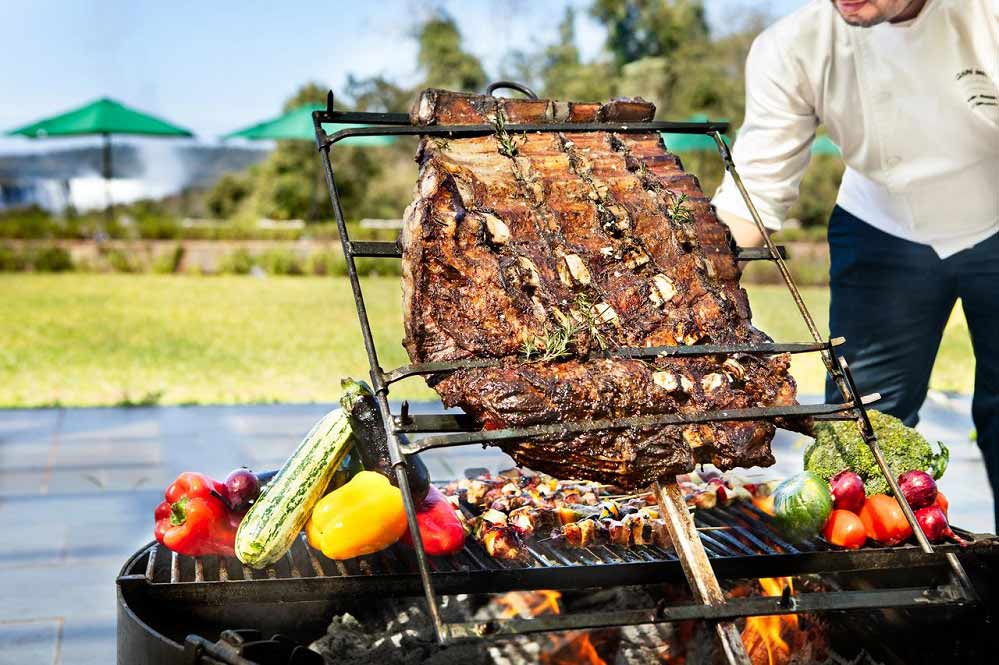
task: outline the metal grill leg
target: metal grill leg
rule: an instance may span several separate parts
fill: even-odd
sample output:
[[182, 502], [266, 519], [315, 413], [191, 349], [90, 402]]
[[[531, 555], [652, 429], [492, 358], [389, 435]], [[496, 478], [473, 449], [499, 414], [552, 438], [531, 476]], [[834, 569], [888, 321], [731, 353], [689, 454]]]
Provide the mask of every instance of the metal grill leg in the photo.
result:
[[[676, 482], [672, 481], [663, 486], [657, 482], [655, 486], [657, 497], [684, 573], [696, 601], [706, 605], [717, 606], [725, 605], [726, 601], [699, 537], [694, 523], [681, 491]], [[733, 620], [711, 622], [726, 660], [730, 665], [752, 665]]]

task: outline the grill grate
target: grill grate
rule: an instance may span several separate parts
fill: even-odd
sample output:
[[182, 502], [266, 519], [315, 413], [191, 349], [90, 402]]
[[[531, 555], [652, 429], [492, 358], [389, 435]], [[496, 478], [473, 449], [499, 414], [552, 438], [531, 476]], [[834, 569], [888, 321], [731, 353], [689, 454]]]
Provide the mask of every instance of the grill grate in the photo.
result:
[[[309, 547], [302, 533], [288, 553], [278, 563], [263, 570], [254, 570], [233, 559], [214, 557], [193, 558], [175, 554], [155, 544], [147, 547], [148, 556], [138, 558], [135, 569], [120, 579], [120, 583], [142, 586], [146, 595], [194, 602], [221, 603], [251, 600], [256, 602], [322, 599], [337, 594], [418, 595], [421, 591], [417, 560], [412, 550], [399, 544], [378, 553], [343, 561], [331, 560]], [[463, 551], [448, 557], [428, 557], [431, 573], [439, 593], [498, 593], [518, 589], [564, 589], [682, 581], [683, 574], [675, 552], [652, 545], [625, 547], [603, 543], [584, 548], [569, 548], [550, 541], [532, 539], [526, 542], [524, 561], [499, 560], [488, 555], [479, 543], [469, 539]], [[693, 513], [698, 535], [719, 578], [758, 577], [941, 565], [940, 556], [926, 556], [917, 545], [849, 551], [834, 549], [819, 539], [792, 546], [779, 536], [770, 518], [745, 501]], [[954, 529], [963, 538], [971, 542], [971, 549], [993, 543], [993, 539]], [[958, 551], [957, 546], [938, 546], [938, 552]]]

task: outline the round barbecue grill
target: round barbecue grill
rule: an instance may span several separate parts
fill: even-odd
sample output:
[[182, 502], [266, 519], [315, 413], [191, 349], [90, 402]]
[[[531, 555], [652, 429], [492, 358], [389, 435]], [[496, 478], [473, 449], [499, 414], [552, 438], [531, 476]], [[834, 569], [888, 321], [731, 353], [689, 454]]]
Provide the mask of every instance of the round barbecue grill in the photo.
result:
[[[333, 561], [310, 549], [304, 539], [297, 540], [286, 558], [264, 571], [251, 570], [234, 559], [180, 557], [151, 542], [125, 562], [118, 580], [118, 663], [161, 665], [208, 663], [307, 665], [316, 656], [300, 648], [323, 634], [332, 616], [394, 597], [419, 597], [422, 588], [413, 551], [397, 546], [386, 551], [343, 562]], [[817, 573], [830, 578], [843, 571], [867, 570], [904, 578], [906, 586], [873, 591], [853, 590], [805, 594], [795, 598], [794, 612], [820, 611], [832, 593], [841, 601], [850, 593], [857, 607], [955, 606], [955, 597], [934, 589], [942, 571], [940, 556], [930, 557], [914, 545], [848, 551], [832, 549], [819, 540], [794, 546], [782, 540], [768, 517], [746, 502], [694, 512], [699, 537], [718, 576], [724, 579], [789, 576]], [[604, 545], [569, 549], [545, 541], [528, 543], [526, 562], [511, 562], [491, 558], [480, 545], [470, 539], [459, 555], [431, 558], [435, 586], [442, 595], [500, 593], [517, 589], [587, 589], [684, 581], [683, 571], [675, 553], [652, 545], [625, 547]], [[943, 552], [964, 551], [967, 557], [994, 562], [999, 560], [999, 541], [994, 537], [956, 530], [972, 544], [964, 550], [952, 545], [940, 547]], [[745, 612], [786, 612], [778, 598], [757, 597]], [[693, 618], [702, 605], [672, 606], [658, 621]], [[619, 624], [649, 621], [652, 616], [631, 611], [614, 617]], [[918, 581], [929, 586], [916, 588], [915, 570], [925, 572]]]

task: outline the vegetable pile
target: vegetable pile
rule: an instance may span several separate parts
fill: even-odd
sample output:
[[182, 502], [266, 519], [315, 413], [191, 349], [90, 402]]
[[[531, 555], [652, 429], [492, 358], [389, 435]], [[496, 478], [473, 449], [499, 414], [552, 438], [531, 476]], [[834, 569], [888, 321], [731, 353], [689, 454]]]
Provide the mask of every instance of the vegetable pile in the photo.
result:
[[[820, 534], [832, 545], [849, 549], [861, 548], [868, 540], [883, 546], [894, 546], [909, 540], [913, 532], [898, 501], [885, 494], [864, 495], [861, 477], [848, 468], [835, 473], [827, 486], [816, 473], [807, 471], [789, 479], [776, 488], [774, 495], [775, 519], [784, 536], [793, 542], [802, 542]], [[950, 528], [946, 516], [947, 500], [938, 490], [932, 477], [924, 471], [910, 470], [900, 475], [898, 481], [904, 495], [914, 512], [918, 523], [929, 541], [935, 543], [948, 539], [961, 544], [965, 544]]]
[[[336, 561], [378, 552], [398, 542], [414, 546], [380, 411], [371, 390], [363, 383], [343, 381], [342, 405], [319, 420], [279, 471], [256, 474], [246, 468], [235, 469], [221, 482], [201, 473], [183, 472], [168, 488], [154, 512], [156, 540], [173, 551], [190, 556], [234, 556], [247, 565], [262, 569], [284, 557], [304, 528], [309, 545]], [[602, 543], [626, 546], [652, 544], [669, 547], [670, 536], [654, 495], [649, 491], [627, 494], [614, 486], [588, 481], [563, 481], [541, 474], [525, 474], [516, 470], [459, 481], [438, 490], [417, 455], [407, 458], [406, 478], [416, 502], [416, 521], [423, 547], [430, 556], [445, 556], [460, 551], [469, 535], [479, 541], [494, 558], [516, 559], [524, 553], [523, 541], [545, 530], [551, 539], [576, 548]], [[869, 540], [888, 547], [907, 541], [913, 533], [897, 500], [880, 491], [888, 485], [852, 422], [818, 424], [816, 442], [805, 451], [805, 472], [781, 482], [753, 483], [710, 468], [676, 477], [690, 508], [708, 509], [744, 500], [771, 515], [787, 539], [798, 543], [821, 535], [835, 547], [860, 548]], [[872, 422], [893, 472], [897, 469], [900, 490], [915, 512], [917, 522], [932, 543], [947, 539], [963, 544], [947, 524], [947, 501], [934, 482], [946, 465], [947, 449], [934, 456], [927, 441], [892, 417], [871, 411]]]
[[[166, 491], [164, 500], [154, 511], [156, 539], [170, 550], [189, 556], [215, 555], [238, 558], [243, 564], [262, 569], [284, 557], [304, 528], [309, 544], [332, 559], [345, 559], [379, 551], [401, 540], [412, 545], [400, 490], [396, 486], [384, 426], [372, 392], [365, 384], [344, 380], [341, 408], [333, 410], [317, 422], [279, 471], [256, 474], [244, 467], [231, 472], [222, 483], [198, 472], [183, 472]], [[458, 509], [432, 485], [426, 468], [416, 455], [408, 457], [407, 478], [417, 504], [417, 521], [425, 551], [432, 555], [449, 555], [463, 548], [466, 530]]]
[[[868, 446], [863, 440], [855, 423], [851, 421], [829, 421], [817, 423], [814, 428], [815, 440], [804, 452], [804, 469], [815, 473], [829, 482], [836, 474], [845, 469], [855, 472], [862, 479], [867, 496], [888, 493], [889, 486]], [[943, 444], [938, 441], [939, 453], [934, 453], [929, 443], [915, 429], [906, 427], [898, 418], [869, 409], [869, 416], [881, 449], [893, 474], [897, 475], [912, 470], [926, 471], [936, 479], [942, 477], [949, 458], [949, 452]]]

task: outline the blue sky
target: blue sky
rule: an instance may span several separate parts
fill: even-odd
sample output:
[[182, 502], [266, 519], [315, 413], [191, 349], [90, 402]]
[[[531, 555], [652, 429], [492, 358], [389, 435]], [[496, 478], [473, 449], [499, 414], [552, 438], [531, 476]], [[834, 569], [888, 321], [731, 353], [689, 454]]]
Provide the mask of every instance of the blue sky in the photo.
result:
[[[213, 141], [219, 134], [272, 116], [300, 82], [317, 80], [339, 89], [349, 72], [361, 76], [380, 74], [405, 82], [415, 80], [416, 45], [410, 30], [436, 6], [445, 8], [459, 22], [467, 48], [481, 57], [492, 75], [498, 68], [500, 54], [511, 48], [529, 49], [552, 41], [564, 7], [571, 4], [581, 9], [577, 27], [578, 43], [586, 58], [600, 56], [603, 31], [585, 16], [586, 0], [519, 0], [418, 2], [411, 0], [381, 2], [281, 0], [137, 2], [133, 0], [0, 0], [0, 36], [6, 63], [0, 69], [0, 130], [5, 130], [106, 95], [188, 127], [202, 140]], [[729, 16], [747, 7], [766, 7], [777, 17], [802, 4], [803, 0], [705, 0], [712, 25], [723, 30]], [[0, 152], [31, 150], [33, 141], [0, 137]], [[36, 147], [54, 147], [52, 140]]]

